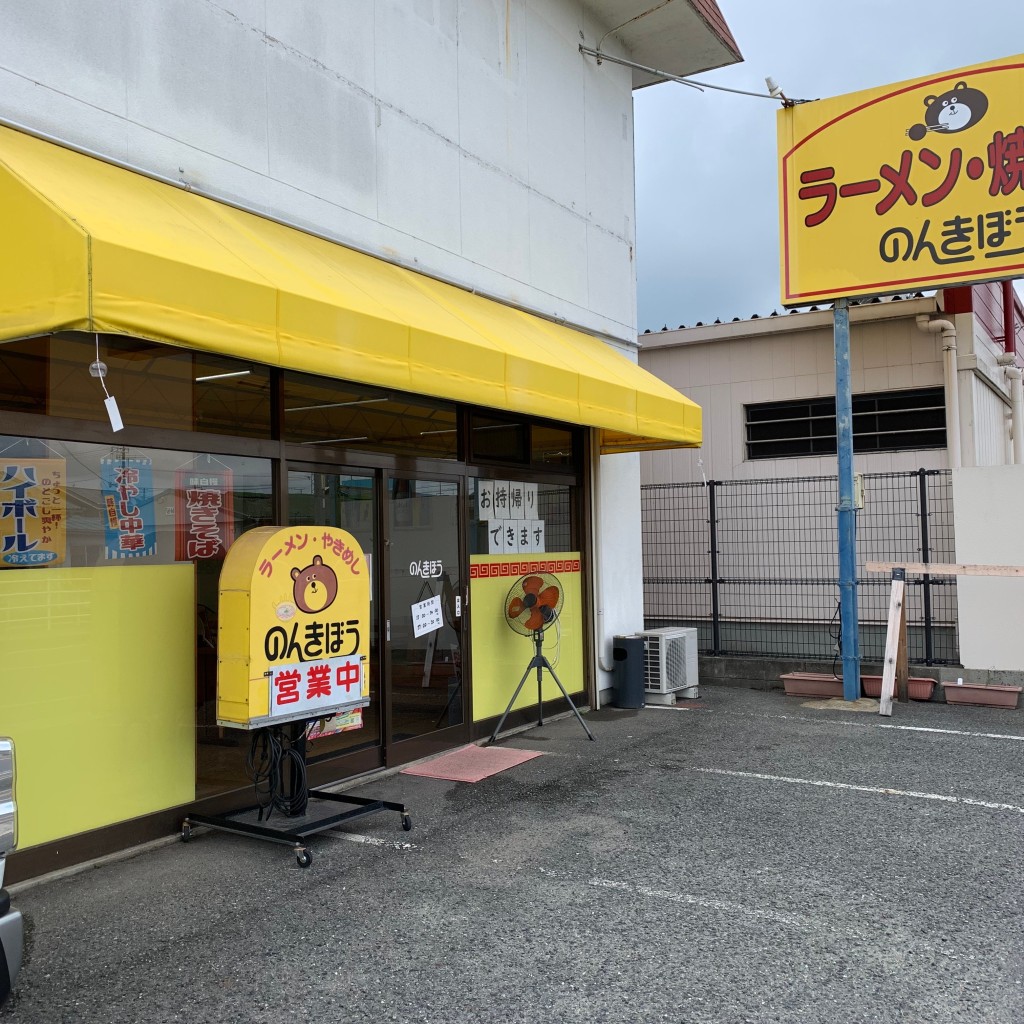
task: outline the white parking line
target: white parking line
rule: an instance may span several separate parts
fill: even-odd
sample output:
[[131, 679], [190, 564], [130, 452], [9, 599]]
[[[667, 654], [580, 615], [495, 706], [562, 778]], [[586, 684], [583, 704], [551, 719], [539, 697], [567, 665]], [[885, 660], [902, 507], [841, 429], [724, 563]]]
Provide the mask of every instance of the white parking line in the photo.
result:
[[648, 705], [647, 708], [660, 710], [716, 713], [728, 716], [749, 717], [806, 722], [817, 724], [833, 724], [846, 727], [872, 728], [927, 733], [942, 735], [1024, 742], [1024, 734], [1001, 734], [962, 730], [916, 726], [864, 721], [851, 721], [817, 717], [781, 714], [771, 714], [725, 710], [719, 711], [709, 708], [692, 708], [662, 705]]
[[[784, 715], [764, 715], [759, 717], [773, 718], [818, 723], [826, 722], [847, 727], [873, 728], [938, 734], [944, 735], [1004, 740], [1024, 742], [1024, 735], [1014, 734], [1000, 734], [961, 730], [905, 725], [877, 722], [822, 719], [806, 716]], [[743, 715], [743, 712], [724, 712], [724, 714]]]
[[[1015, 741], [1024, 742], [1024, 735], [1008, 734], [999, 734], [934, 728], [885, 724], [880, 723], [875, 727], [898, 730], [961, 736]], [[846, 724], [867, 725], [870, 723], [842, 723]]]
[[649, 704], [644, 706], [644, 710], [684, 711], [682, 712], [708, 712], [712, 710], [704, 707], [683, 707], [675, 705], [665, 705]]
[[755, 909], [741, 904], [695, 896], [687, 893], [655, 889], [614, 880], [594, 878], [589, 881], [592, 886], [615, 890], [657, 900], [680, 903], [723, 912], [734, 915], [764, 919], [803, 929], [806, 925], [804, 921], [774, 912]]
[[1024, 807], [1010, 804], [991, 802], [949, 795], [900, 790], [891, 788], [862, 786], [829, 781], [709, 768], [692, 767], [688, 770], [700, 773], [820, 787], [918, 799], [930, 800], [1024, 814]]

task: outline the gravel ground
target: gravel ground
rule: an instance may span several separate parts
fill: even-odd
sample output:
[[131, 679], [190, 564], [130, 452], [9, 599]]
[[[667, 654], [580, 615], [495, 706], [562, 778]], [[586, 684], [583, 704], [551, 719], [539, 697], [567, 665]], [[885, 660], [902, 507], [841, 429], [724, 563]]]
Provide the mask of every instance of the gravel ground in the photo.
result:
[[675, 709], [603, 710], [586, 716], [598, 739], [591, 744], [573, 718], [557, 720], [506, 742], [546, 754], [475, 785], [394, 774], [356, 790], [408, 803], [416, 827], [405, 834], [395, 813], [375, 814], [349, 826], [369, 843], [325, 833], [310, 840], [315, 863], [302, 871], [288, 849], [197, 829], [195, 837], [16, 892], [30, 927], [30, 952], [6, 1018], [14, 1024], [169, 1022], [490, 1022], [847, 1022], [1024, 1022], [1024, 924], [1020, 870], [1024, 821], [1024, 713], [931, 704], [896, 705], [891, 720], [756, 691], [703, 686], [700, 700]]

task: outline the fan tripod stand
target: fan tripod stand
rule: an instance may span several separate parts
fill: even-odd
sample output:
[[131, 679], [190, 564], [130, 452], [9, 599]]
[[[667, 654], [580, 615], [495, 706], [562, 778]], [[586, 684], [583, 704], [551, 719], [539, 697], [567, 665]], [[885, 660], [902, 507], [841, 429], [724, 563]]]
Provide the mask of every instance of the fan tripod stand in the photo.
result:
[[543, 726], [542, 672], [546, 668], [554, 680], [578, 721], [586, 732], [590, 740], [595, 740], [594, 736], [571, 699], [542, 650], [544, 630], [534, 630], [532, 635], [535, 648], [535, 653], [513, 695], [486, 745], [493, 745], [505, 720], [512, 708], [532, 670], [536, 668], [538, 689], [539, 725]]

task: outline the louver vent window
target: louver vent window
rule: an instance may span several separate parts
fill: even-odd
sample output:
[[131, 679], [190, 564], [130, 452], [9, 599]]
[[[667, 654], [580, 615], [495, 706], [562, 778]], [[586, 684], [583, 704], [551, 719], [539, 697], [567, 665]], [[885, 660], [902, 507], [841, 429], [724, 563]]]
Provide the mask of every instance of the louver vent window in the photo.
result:
[[[853, 431], [855, 452], [863, 453], [942, 448], [946, 446], [945, 412], [943, 389], [939, 387], [858, 395], [853, 397]], [[810, 399], [749, 405], [745, 407], [746, 445], [747, 458], [752, 460], [836, 454], [835, 397], [822, 397]]]

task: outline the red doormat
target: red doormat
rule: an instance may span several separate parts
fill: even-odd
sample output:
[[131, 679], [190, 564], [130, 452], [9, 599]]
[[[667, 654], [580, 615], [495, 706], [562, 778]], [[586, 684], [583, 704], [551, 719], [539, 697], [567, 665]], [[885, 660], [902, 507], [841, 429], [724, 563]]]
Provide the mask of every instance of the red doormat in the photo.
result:
[[406, 774], [446, 780], [474, 783], [529, 760], [542, 755], [543, 751], [533, 751], [507, 747], [481, 746], [471, 744], [438, 756], [423, 763], [402, 769], [402, 774]]

